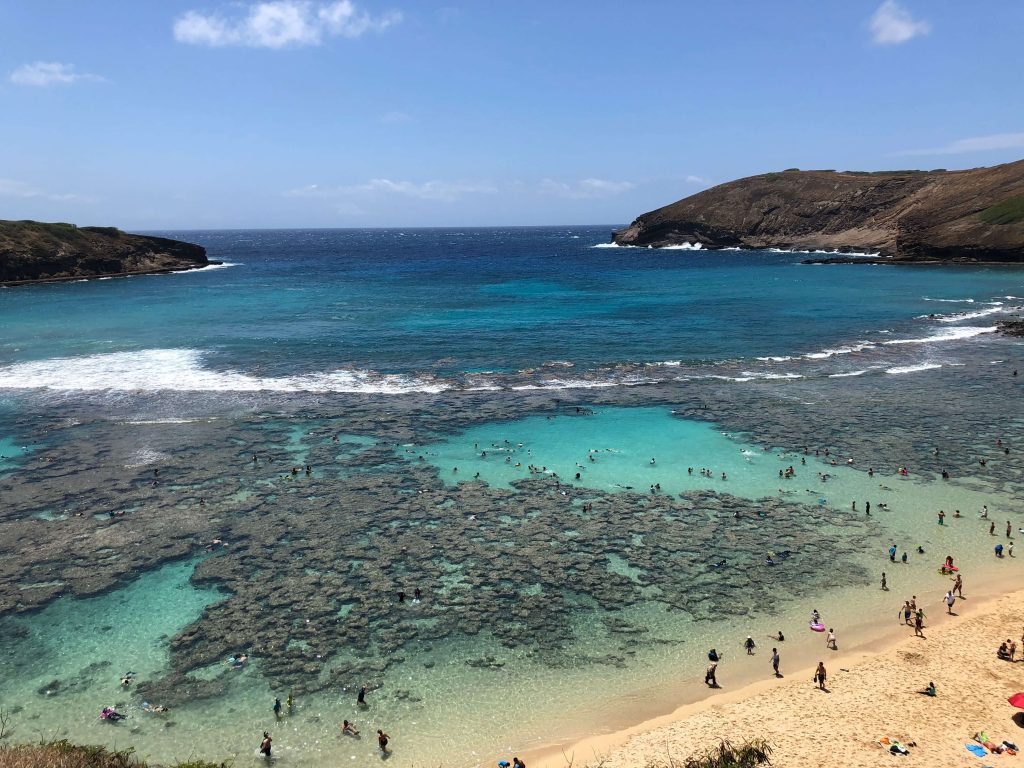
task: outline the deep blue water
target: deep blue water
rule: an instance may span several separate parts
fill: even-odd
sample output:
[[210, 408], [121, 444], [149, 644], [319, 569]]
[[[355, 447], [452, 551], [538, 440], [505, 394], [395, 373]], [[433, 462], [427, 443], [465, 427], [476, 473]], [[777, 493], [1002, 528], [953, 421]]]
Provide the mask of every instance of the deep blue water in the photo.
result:
[[[204, 369], [275, 377], [340, 370], [366, 370], [399, 374], [521, 370], [556, 361], [574, 362], [576, 371], [625, 362], [704, 362], [802, 354], [876, 337], [881, 332], [922, 334], [920, 315], [984, 309], [1007, 296], [1024, 296], [1024, 272], [988, 267], [800, 266], [802, 255], [767, 252], [714, 252], [592, 247], [608, 241], [611, 226], [567, 228], [361, 230], [207, 231], [160, 233], [206, 245], [210, 256], [238, 266], [183, 274], [46, 285], [0, 290], [0, 370], [27, 361], [159, 350], [191, 350]], [[992, 325], [992, 317], [964, 320], [967, 325]], [[974, 303], [942, 303], [925, 299], [974, 299]], [[87, 368], [66, 370], [69, 377], [90, 374]], [[180, 359], [169, 354], [161, 365], [174, 367]]]

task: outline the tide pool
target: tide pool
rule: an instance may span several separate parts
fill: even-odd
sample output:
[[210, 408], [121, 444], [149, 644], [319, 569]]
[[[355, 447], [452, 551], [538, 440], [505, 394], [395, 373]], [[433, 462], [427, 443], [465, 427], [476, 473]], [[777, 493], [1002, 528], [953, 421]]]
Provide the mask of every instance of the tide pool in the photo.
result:
[[[568, 487], [614, 492], [654, 493], [674, 495], [706, 491], [754, 500], [776, 498], [827, 508], [835, 520], [850, 516], [868, 517], [866, 503], [871, 503], [871, 520], [883, 526], [876, 541], [865, 541], [862, 552], [869, 562], [893, 543], [918, 558], [917, 547], [934, 552], [937, 565], [951, 548], [979, 557], [991, 556], [991, 542], [977, 534], [989, 526], [979, 518], [986, 506], [1001, 535], [1007, 518], [1021, 514], [1018, 501], [974, 478], [949, 482], [933, 475], [899, 475], [894, 467], [874, 467], [871, 475], [863, 458], [824, 454], [826, 449], [807, 446], [807, 454], [747, 443], [743, 434], [725, 433], [709, 423], [675, 417], [670, 407], [581, 407], [567, 406], [559, 413], [473, 427], [451, 438], [427, 445], [403, 447], [404, 456], [423, 455], [449, 484], [477, 480], [503, 488], [528, 477], [556, 477]], [[944, 525], [938, 526], [938, 510], [945, 511]], [[795, 474], [790, 479], [784, 476], [791, 466]]]

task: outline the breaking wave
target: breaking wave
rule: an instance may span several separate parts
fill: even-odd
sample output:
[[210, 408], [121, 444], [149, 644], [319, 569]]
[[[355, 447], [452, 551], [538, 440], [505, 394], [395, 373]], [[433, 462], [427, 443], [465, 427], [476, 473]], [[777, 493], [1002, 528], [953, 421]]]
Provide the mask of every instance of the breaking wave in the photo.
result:
[[449, 384], [425, 378], [341, 369], [332, 372], [274, 377], [263, 377], [230, 370], [220, 371], [202, 367], [203, 352], [191, 349], [152, 349], [135, 352], [123, 352], [18, 363], [0, 369], [0, 389], [45, 389], [67, 391], [168, 391], [273, 392], [326, 392], [375, 394], [436, 393], [452, 388]]

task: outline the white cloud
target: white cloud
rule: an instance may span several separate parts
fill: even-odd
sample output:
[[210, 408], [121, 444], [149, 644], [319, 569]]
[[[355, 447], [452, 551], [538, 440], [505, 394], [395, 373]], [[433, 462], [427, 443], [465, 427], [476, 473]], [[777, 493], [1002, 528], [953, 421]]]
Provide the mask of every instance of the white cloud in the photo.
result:
[[359, 185], [332, 187], [322, 187], [316, 184], [287, 191], [285, 195], [291, 197], [335, 198], [395, 195], [435, 201], [451, 202], [469, 194], [493, 194], [498, 191], [495, 186], [485, 183], [462, 181], [447, 181], [435, 180], [419, 183], [406, 180], [392, 180], [384, 178], [378, 178]]
[[215, 47], [236, 45], [277, 49], [292, 46], [319, 45], [326, 36], [358, 37], [369, 31], [381, 31], [402, 21], [402, 13], [395, 11], [376, 17], [359, 10], [351, 0], [336, 0], [332, 2], [313, 2], [309, 0], [268, 0], [244, 6], [245, 10], [242, 15], [227, 16], [216, 13], [204, 13], [194, 10], [188, 11], [175, 21], [173, 27], [174, 38], [180, 42]]
[[902, 151], [893, 154], [900, 156], [964, 154], [969, 153], [998, 150], [1024, 148], [1024, 132], [1006, 133], [957, 140], [941, 147]]
[[0, 197], [7, 197], [27, 199], [42, 199], [56, 201], [83, 200], [80, 196], [72, 194], [55, 194], [46, 192], [20, 180], [0, 178]]
[[9, 81], [18, 85], [35, 86], [66, 85], [81, 81], [100, 81], [104, 79], [97, 75], [85, 73], [75, 73], [74, 65], [57, 62], [50, 62], [39, 61], [23, 65], [10, 72]]
[[690, 183], [699, 184], [706, 184], [710, 183], [709, 179], [696, 175], [691, 174], [686, 176], [686, 182]]
[[574, 199], [609, 197], [633, 189], [635, 185], [628, 181], [615, 181], [592, 178], [588, 178], [579, 181], [571, 182], [564, 182], [551, 179], [544, 179], [540, 184], [540, 191], [545, 194]]
[[932, 28], [927, 21], [917, 21], [911, 16], [910, 12], [894, 0], [885, 0], [872, 15], [869, 24], [873, 40], [878, 45], [896, 45], [904, 43], [918, 36], [928, 34]]

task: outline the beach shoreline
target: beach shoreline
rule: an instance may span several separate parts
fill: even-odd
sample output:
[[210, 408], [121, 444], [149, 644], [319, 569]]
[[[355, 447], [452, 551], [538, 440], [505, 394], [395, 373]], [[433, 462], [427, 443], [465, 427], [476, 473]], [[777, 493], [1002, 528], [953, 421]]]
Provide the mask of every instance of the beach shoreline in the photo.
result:
[[[944, 676], [926, 665], [914, 679], [894, 687], [920, 689], [933, 680], [937, 683], [940, 698], [932, 701], [947, 715], [960, 712], [961, 730], [945, 744], [929, 749], [928, 766], [950, 765], [977, 730], [987, 730], [997, 740], [1024, 741], [1024, 731], [1010, 718], [1015, 711], [1005, 700], [1022, 685], [1009, 679], [1019, 667], [995, 659], [1000, 638], [1010, 637], [1024, 647], [1018, 635], [1024, 625], [1024, 590], [1013, 586], [1012, 575], [992, 582], [957, 603], [954, 617], [932, 611], [924, 640], [907, 633], [910, 628], [894, 623], [878, 636], [826, 657], [834, 697], [828, 701], [832, 716], [822, 717], [822, 711], [808, 706], [814, 701], [813, 664], [785, 670], [785, 679], [768, 678], [681, 704], [671, 712], [646, 719], [630, 727], [528, 751], [526, 763], [544, 768], [599, 765], [605, 768], [642, 768], [685, 759], [719, 742], [719, 738], [707, 738], [709, 725], [722, 724], [721, 736], [735, 742], [750, 738], [766, 738], [776, 749], [773, 765], [790, 765], [792, 743], [806, 743], [811, 734], [836, 740], [840, 721], [850, 727], [857, 719], [837, 705], [836, 698], [854, 696], [844, 689], [844, 680], [873, 681], [900, 664], [917, 666], [922, 642], [930, 660], [949, 658], [942, 650], [959, 649], [965, 660]], [[957, 685], [973, 675], [994, 677], [994, 688], [987, 704], [1005, 716], [984, 723], [976, 705], [967, 712], [960, 699], [954, 709], [937, 702], [957, 694]], [[829, 760], [824, 753], [816, 754], [815, 765], [874, 765], [890, 757], [877, 747], [860, 762], [848, 755]], [[877, 711], [883, 720], [892, 709], [899, 713], [906, 697], [886, 697], [886, 690], [873, 691], [861, 683], [858, 694], [877, 696]], [[782, 713], [801, 729], [780, 728], [769, 714]], [[877, 736], [915, 740], [901, 733], [905, 726], [894, 727], [888, 734], [879, 729]], [[938, 729], [920, 722], [906, 731], [910, 734]], [[761, 661], [767, 669], [768, 657], [762, 650]], [[911, 702], [928, 697], [914, 695]], [[861, 731], [875, 723], [862, 723]], [[992, 673], [993, 666], [1005, 674]]]

